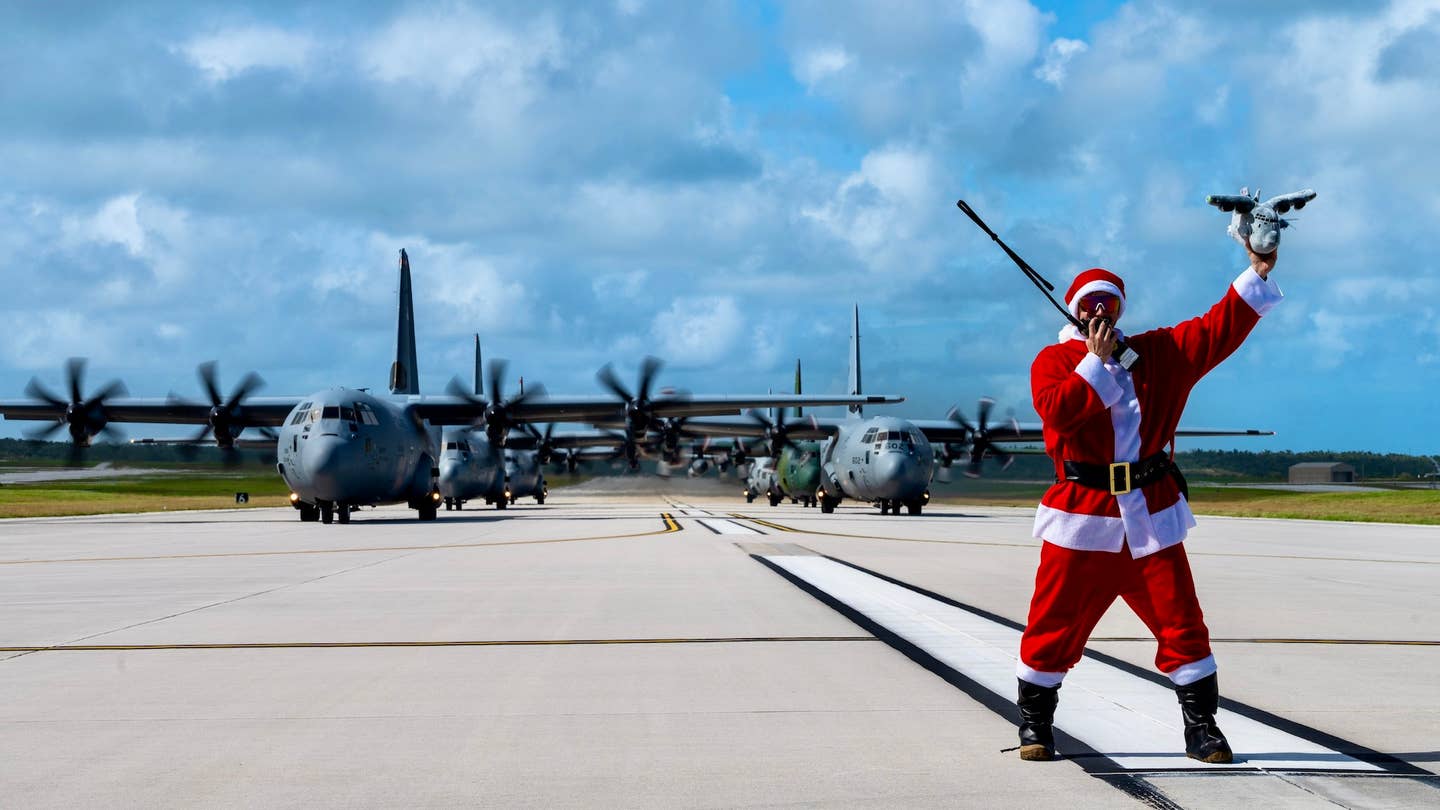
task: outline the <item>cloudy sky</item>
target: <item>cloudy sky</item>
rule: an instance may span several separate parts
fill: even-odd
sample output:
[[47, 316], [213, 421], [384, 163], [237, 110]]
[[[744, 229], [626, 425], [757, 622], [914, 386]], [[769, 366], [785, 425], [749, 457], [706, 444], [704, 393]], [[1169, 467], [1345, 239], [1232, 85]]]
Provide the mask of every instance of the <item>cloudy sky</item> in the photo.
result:
[[843, 390], [850, 305], [861, 305], [867, 391], [908, 395], [899, 414], [935, 417], [987, 394], [1031, 420], [1028, 363], [1061, 325], [1047, 303], [953, 205], [962, 196], [1062, 290], [1077, 270], [1104, 265], [1127, 278], [1130, 331], [1173, 323], [1213, 304], [1245, 262], [1204, 196], [1259, 184], [1267, 194], [1310, 186], [1320, 195], [1287, 232], [1276, 277], [1288, 296], [1239, 353], [1194, 391], [1186, 424], [1275, 428], [1277, 439], [1211, 446], [1440, 452], [1440, 161], [1431, 145], [1440, 111], [1440, 3], [919, 0], [880, 2], [526, 2], [384, 4], [8, 3], [0, 13], [0, 398], [18, 396], [32, 375], [58, 388], [65, 357], [91, 357], [90, 387], [119, 375], [136, 395], [196, 394], [195, 365], [215, 358], [227, 385], [255, 368], [277, 395], [335, 385], [384, 387], [393, 348], [397, 250], [408, 248], [416, 281], [422, 391], [470, 368], [470, 335], [555, 393], [596, 393], [595, 370], [613, 360], [628, 378], [647, 352], [668, 360], [662, 382], [704, 393], [786, 390], [795, 358], [805, 359], [807, 392]]

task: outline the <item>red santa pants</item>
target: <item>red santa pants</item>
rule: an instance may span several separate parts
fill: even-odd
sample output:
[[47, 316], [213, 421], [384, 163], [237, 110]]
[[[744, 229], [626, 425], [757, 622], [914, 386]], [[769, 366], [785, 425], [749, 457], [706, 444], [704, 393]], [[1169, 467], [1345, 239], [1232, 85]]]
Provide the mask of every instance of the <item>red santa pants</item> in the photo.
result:
[[1081, 659], [1084, 647], [1095, 626], [1117, 596], [1121, 596], [1157, 639], [1156, 667], [1168, 674], [1183, 666], [1210, 657], [1209, 635], [1195, 591], [1188, 560], [1181, 543], [1135, 560], [1126, 547], [1117, 553], [1073, 550], [1046, 542], [1043, 547], [1028, 619], [1021, 643], [1021, 661], [1025, 666], [1042, 673], [1065, 673]]

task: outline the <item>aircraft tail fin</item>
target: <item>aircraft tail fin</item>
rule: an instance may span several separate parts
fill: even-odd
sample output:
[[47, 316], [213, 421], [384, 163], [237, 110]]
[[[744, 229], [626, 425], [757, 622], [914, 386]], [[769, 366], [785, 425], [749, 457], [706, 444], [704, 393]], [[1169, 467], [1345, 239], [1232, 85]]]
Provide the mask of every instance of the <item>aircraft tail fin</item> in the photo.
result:
[[398, 306], [396, 358], [392, 365], [390, 379], [390, 390], [392, 394], [419, 394], [412, 287], [408, 256], [403, 248], [400, 252], [400, 281]]
[[483, 397], [484, 393], [483, 386], [481, 342], [477, 332], [474, 336], [474, 369], [473, 380], [474, 394], [478, 397]]
[[[802, 387], [801, 366], [801, 361], [798, 357], [795, 370], [794, 392], [797, 396], [803, 393]], [[796, 410], [796, 419], [803, 417], [803, 408], [797, 405]]]
[[[860, 357], [860, 338], [858, 304], [855, 304], [853, 312], [852, 332], [850, 345], [849, 372], [849, 389], [847, 393], [852, 396], [858, 396], [862, 394], [862, 387]], [[848, 406], [849, 411], [857, 415], [863, 415], [863, 405], [856, 404]]]

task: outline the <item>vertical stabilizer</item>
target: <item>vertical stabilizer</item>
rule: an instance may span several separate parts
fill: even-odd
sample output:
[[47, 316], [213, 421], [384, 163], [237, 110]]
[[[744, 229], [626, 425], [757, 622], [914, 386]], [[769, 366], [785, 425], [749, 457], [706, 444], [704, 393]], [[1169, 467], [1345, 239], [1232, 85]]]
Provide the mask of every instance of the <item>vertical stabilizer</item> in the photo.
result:
[[477, 332], [474, 336], [474, 367], [473, 384], [474, 394], [478, 397], [483, 397], [484, 392], [483, 387], [481, 345], [479, 336]]
[[[797, 396], [803, 394], [802, 386], [801, 365], [801, 361], [798, 357], [795, 369], [794, 392]], [[796, 415], [797, 419], [803, 416], [803, 408], [797, 405], [796, 410]]]
[[[855, 304], [853, 312], [852, 334], [851, 336], [849, 366], [849, 389], [847, 393], [852, 396], [858, 396], [862, 394], [862, 387], [860, 357], [860, 338], [858, 304]], [[863, 415], [863, 405], [856, 404], [848, 406], [849, 411], [857, 415]]]
[[396, 357], [391, 369], [390, 390], [392, 394], [419, 394], [418, 387], [412, 285], [407, 253], [402, 249], [400, 253], [400, 285], [399, 289]]

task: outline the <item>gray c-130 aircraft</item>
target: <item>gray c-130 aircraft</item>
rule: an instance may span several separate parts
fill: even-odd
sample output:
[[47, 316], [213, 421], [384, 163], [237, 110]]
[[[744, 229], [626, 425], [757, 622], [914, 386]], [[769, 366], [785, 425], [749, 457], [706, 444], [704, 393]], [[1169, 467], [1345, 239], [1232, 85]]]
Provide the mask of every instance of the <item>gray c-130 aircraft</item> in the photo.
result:
[[[441, 432], [446, 425], [470, 425], [482, 420], [502, 440], [511, 427], [533, 422], [624, 421], [629, 444], [662, 419], [703, 415], [736, 415], [749, 408], [900, 402], [902, 396], [693, 395], [649, 397], [649, 383], [643, 381], [639, 395], [562, 397], [542, 396], [490, 401], [480, 397], [420, 394], [417, 373], [414, 308], [408, 255], [401, 250], [396, 356], [391, 368], [389, 396], [372, 394], [366, 390], [336, 387], [301, 397], [251, 397], [262, 384], [258, 376], [249, 373], [228, 397], [222, 396], [212, 363], [200, 366], [199, 375], [211, 402], [189, 402], [176, 398], [130, 398], [120, 383], [114, 382], [87, 398], [83, 391], [84, 360], [72, 359], [67, 368], [69, 400], [60, 398], [33, 379], [26, 389], [29, 400], [0, 400], [0, 415], [7, 419], [51, 422], [34, 436], [41, 437], [67, 430], [78, 452], [115, 423], [184, 424], [204, 426], [193, 439], [166, 443], [198, 444], [209, 434], [222, 450], [251, 447], [274, 450], [278, 471], [291, 490], [290, 500], [302, 521], [347, 522], [356, 507], [403, 503], [416, 510], [420, 520], [435, 520], [442, 497], [437, 485]], [[250, 427], [264, 432], [259, 439], [240, 438]], [[659, 362], [646, 359], [651, 377]]]

